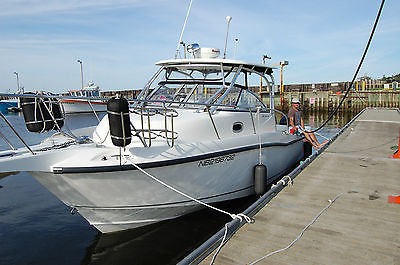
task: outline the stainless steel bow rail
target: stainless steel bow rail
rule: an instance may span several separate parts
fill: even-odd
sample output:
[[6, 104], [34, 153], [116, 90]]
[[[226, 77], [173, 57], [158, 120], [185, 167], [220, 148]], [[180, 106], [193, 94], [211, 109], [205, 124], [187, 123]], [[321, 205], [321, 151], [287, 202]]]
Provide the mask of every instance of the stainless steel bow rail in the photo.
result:
[[[35, 154], [29, 146], [18, 133], [14, 128], [11, 123], [7, 120], [3, 113], [0, 112], [0, 115], [2, 118], [10, 128], [13, 132], [25, 146], [32, 154], [32, 155], [36, 155]], [[17, 150], [16, 149], [7, 138], [3, 135], [2, 134], [2, 138], [6, 141], [6, 143], [10, 145], [10, 146], [13, 150]]]

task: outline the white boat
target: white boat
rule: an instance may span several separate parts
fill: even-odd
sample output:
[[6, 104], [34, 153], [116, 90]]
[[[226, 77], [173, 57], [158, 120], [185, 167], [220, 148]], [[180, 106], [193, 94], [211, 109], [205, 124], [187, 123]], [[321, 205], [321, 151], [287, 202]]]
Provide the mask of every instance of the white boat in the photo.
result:
[[[111, 110], [95, 128], [87, 128], [81, 135], [92, 135], [87, 138], [76, 138], [58, 133], [46, 141], [31, 148], [34, 156], [25, 148], [0, 152], [0, 172], [19, 171], [28, 171], [43, 185], [67, 205], [75, 209], [92, 225], [104, 233], [139, 227], [184, 215], [204, 206], [175, 191], [171, 187], [202, 201], [210, 204], [247, 196], [254, 194], [254, 167], [261, 162], [267, 169], [267, 180], [268, 186], [303, 157], [303, 140], [301, 136], [289, 134], [287, 125], [277, 125], [275, 114], [279, 111], [274, 109], [274, 80], [272, 75], [273, 67], [265, 64], [253, 64], [248, 62], [197, 55], [194, 59], [174, 59], [157, 62], [159, 69], [141, 92], [136, 100], [130, 100], [130, 113], [125, 115]], [[267, 83], [270, 93], [270, 101], [265, 103], [249, 89], [251, 82], [260, 82], [261, 77]], [[127, 132], [120, 118], [119, 123], [126, 137], [118, 137], [112, 131], [118, 124], [110, 127], [110, 119], [115, 122], [113, 115], [120, 117], [129, 117], [132, 133]], [[119, 141], [125, 142], [126, 146], [118, 147], [113, 144]], [[147, 172], [169, 187], [146, 175], [143, 171]]]
[[[0, 112], [6, 113], [9, 112], [17, 112], [21, 111], [20, 103], [18, 98], [16, 97], [8, 97], [5, 99], [0, 99]], [[25, 93], [24, 92], [24, 87], [18, 89], [16, 95]]]
[[[64, 112], [68, 114], [73, 113], [89, 113], [94, 111], [98, 112], [102, 112], [106, 111], [107, 102], [104, 100], [98, 99], [100, 96], [100, 88], [92, 81], [90, 81], [87, 86], [82, 89], [78, 90], [74, 90], [68, 91], [67, 96], [70, 96], [74, 98], [62, 98], [61, 100]], [[96, 99], [89, 99], [91, 98], [98, 98]]]
[[0, 100], [0, 112], [4, 112], [6, 113], [11, 110], [18, 109], [18, 100], [16, 99], [2, 99], [4, 100]]

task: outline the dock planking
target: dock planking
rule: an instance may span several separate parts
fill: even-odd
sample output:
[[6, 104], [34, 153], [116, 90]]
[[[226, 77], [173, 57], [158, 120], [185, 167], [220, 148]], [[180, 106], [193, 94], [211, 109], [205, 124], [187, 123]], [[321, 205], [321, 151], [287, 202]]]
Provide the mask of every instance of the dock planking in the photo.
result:
[[[390, 158], [399, 142], [400, 113], [393, 109], [367, 109], [318, 157], [295, 178], [293, 186], [287, 187], [254, 216], [256, 222], [242, 227], [223, 247], [213, 264], [248, 264], [271, 252], [288, 246], [299, 234], [304, 227], [337, 195], [342, 194], [318, 219], [291, 248], [266, 258], [256, 264], [389, 264], [400, 265], [400, 204], [388, 203], [388, 196], [400, 194], [400, 160]], [[214, 252], [200, 263], [209, 264]]]

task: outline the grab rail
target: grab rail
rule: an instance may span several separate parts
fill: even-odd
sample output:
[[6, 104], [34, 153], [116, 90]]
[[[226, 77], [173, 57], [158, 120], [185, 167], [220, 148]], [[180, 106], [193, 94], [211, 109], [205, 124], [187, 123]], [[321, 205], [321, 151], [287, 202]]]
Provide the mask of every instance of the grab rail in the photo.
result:
[[8, 139], [0, 132], [0, 137], [9, 145], [12, 150], [16, 150], [16, 149]]
[[32, 154], [32, 155], [36, 155], [35, 154], [29, 146], [18, 133], [13, 127], [11, 123], [7, 120], [3, 113], [0, 112], [0, 115], [6, 123], [14, 133], [25, 146]]
[[[174, 124], [174, 120], [178, 115], [177, 109], [189, 109], [198, 110], [200, 105], [204, 107], [203, 111], [207, 112], [210, 118], [211, 123], [216, 135], [217, 139], [221, 139], [219, 134], [217, 128], [213, 115], [217, 110], [221, 111], [248, 112], [250, 115], [251, 123], [253, 127], [253, 132], [256, 133], [256, 128], [253, 115], [257, 109], [257, 107], [217, 104], [195, 102], [165, 101], [142, 99], [130, 99], [127, 101], [137, 103], [130, 106], [130, 112], [140, 116], [140, 120], [141, 128], [135, 128], [131, 123], [134, 133], [131, 135], [139, 137], [142, 143], [146, 147], [150, 147], [153, 140], [159, 137], [166, 139], [169, 146], [173, 147], [178, 136], [178, 132], [175, 131]], [[83, 98], [81, 97], [48, 95], [25, 94], [27, 95], [22, 94], [17, 97], [44, 98], [56, 99], [67, 98]], [[152, 128], [151, 116], [160, 115], [164, 117], [164, 128]], [[14, 133], [33, 155], [35, 154], [29, 146], [15, 130], [11, 124], [2, 113], [2, 118], [6, 121], [7, 125], [12, 129]], [[282, 114], [288, 120], [286, 115], [281, 111], [269, 108], [265, 106], [258, 106], [261, 107], [261, 112], [267, 112], [274, 115], [275, 111]], [[0, 135], [12, 149], [16, 150], [4, 135]], [[90, 97], [85, 99], [97, 99], [99, 98]]]
[[[134, 104], [145, 103], [145, 104], [154, 103], [160, 104], [161, 103], [165, 103], [169, 105], [169, 108], [181, 108], [183, 107], [178, 105], [208, 106], [214, 107], [226, 107], [234, 109], [242, 109], [244, 110], [248, 108], [247, 106], [228, 105], [222, 104], [215, 104], [207, 102], [185, 102], [168, 100], [164, 100], [160, 101], [161, 100], [139, 99], [127, 99], [130, 104]], [[110, 98], [98, 97], [88, 97], [66, 96], [54, 95], [32, 94], [16, 94], [0, 93], [0, 96], [10, 97], [14, 97], [45, 98], [69, 99], [99, 100], [108, 101]], [[263, 109], [270, 110], [274, 110], [271, 108], [263, 107]], [[133, 107], [139, 108], [139, 106], [135, 105]], [[172, 104], [175, 104], [179, 106], [173, 106]]]
[[[174, 118], [178, 116], [178, 114], [175, 109], [165, 107], [167, 106], [163, 102], [163, 105], [158, 107], [157, 106], [151, 107], [147, 106], [147, 107], [142, 106], [138, 107], [134, 107], [130, 109], [130, 112], [140, 116], [140, 120], [141, 128], [135, 128], [132, 124], [132, 127], [135, 132], [133, 135], [139, 137], [141, 141], [145, 147], [150, 147], [152, 143], [152, 140], [158, 137], [165, 138], [169, 146], [173, 147], [176, 139], [177, 139], [177, 132], [174, 131]], [[151, 117], [156, 115], [160, 115], [164, 117], [164, 128], [151, 128]], [[168, 118], [170, 118], [171, 130], [168, 129]], [[145, 120], [147, 118], [147, 125], [146, 127]], [[171, 141], [171, 144], [168, 142]]]

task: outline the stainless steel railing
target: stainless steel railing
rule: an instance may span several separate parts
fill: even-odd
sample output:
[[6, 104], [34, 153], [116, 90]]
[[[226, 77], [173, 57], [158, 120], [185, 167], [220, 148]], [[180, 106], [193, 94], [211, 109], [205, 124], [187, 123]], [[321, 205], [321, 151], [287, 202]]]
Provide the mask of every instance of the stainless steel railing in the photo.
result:
[[[145, 147], [149, 147], [152, 145], [152, 141], [158, 137], [166, 139], [167, 143], [170, 147], [173, 147], [178, 136], [178, 133], [174, 126], [174, 121], [178, 116], [176, 109], [190, 109], [197, 110], [201, 107], [203, 107], [203, 111], [207, 111], [214, 130], [216, 135], [217, 139], [221, 139], [211, 109], [220, 111], [249, 112], [254, 134], [256, 134], [256, 128], [253, 115], [257, 112], [257, 107], [253, 107], [232, 105], [215, 104], [196, 102], [164, 101], [136, 99], [129, 99], [128, 101], [131, 105], [130, 110], [132, 114], [139, 116], [140, 124], [140, 128], [135, 128], [131, 122], [131, 126], [133, 131], [133, 136], [138, 137]], [[87, 99], [88, 101], [96, 99], [106, 100], [105, 98], [64, 96], [27, 94], [18, 95], [14, 94], [0, 94], [1, 95], [23, 97], [30, 97], [58, 99], [66, 98], [67, 99]], [[29, 151], [33, 154], [35, 154], [2, 113], [1, 114], [2, 118]], [[264, 105], [258, 107], [260, 113], [271, 113], [273, 116], [277, 112], [283, 115], [288, 120], [286, 115], [279, 110], [268, 108]], [[152, 128], [152, 118], [159, 115], [164, 119], [163, 127], [159, 128]], [[2, 133], [0, 136], [14, 151], [16, 149]], [[61, 128], [56, 128], [60, 131], [61, 131]]]

